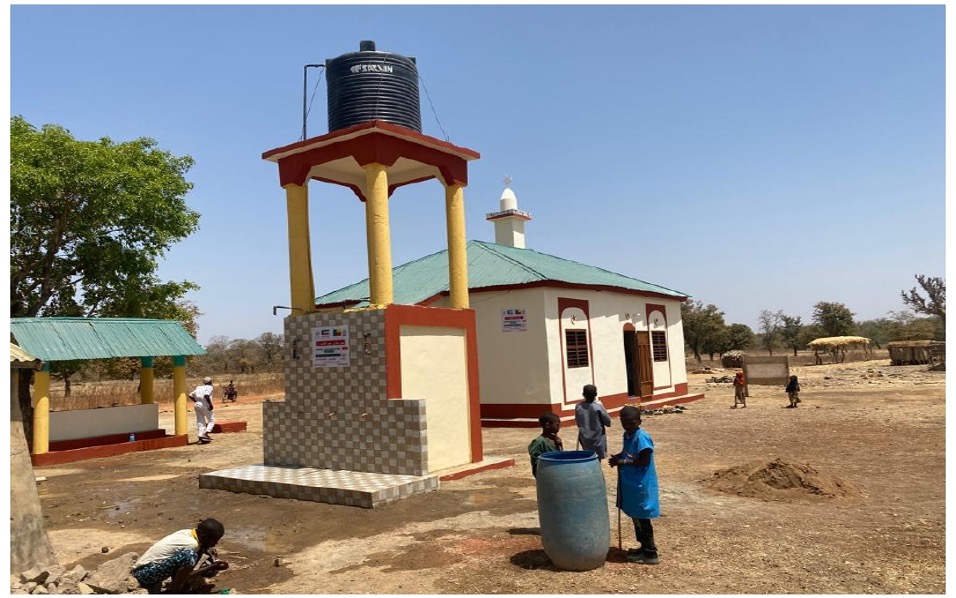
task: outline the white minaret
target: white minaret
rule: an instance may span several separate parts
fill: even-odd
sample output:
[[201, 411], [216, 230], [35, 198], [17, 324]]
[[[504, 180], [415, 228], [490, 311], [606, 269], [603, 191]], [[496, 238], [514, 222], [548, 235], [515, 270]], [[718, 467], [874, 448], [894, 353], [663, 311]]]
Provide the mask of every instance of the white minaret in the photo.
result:
[[524, 229], [525, 221], [531, 221], [531, 214], [517, 209], [517, 199], [514, 193], [510, 188], [511, 177], [507, 175], [504, 179], [505, 187], [500, 198], [500, 212], [487, 213], [486, 220], [494, 222], [495, 228], [495, 240], [497, 244], [520, 248], [525, 248], [525, 234]]

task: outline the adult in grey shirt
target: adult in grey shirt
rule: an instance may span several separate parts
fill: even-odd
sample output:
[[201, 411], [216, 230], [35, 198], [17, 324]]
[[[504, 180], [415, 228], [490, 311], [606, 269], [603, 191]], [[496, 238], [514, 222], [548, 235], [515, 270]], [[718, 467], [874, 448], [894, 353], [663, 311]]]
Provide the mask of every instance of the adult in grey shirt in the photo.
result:
[[593, 450], [602, 461], [607, 455], [607, 440], [605, 428], [611, 425], [611, 420], [605, 408], [597, 399], [597, 387], [591, 384], [583, 386], [583, 393], [584, 401], [578, 404], [575, 409], [575, 418], [579, 433], [578, 440], [583, 450]]

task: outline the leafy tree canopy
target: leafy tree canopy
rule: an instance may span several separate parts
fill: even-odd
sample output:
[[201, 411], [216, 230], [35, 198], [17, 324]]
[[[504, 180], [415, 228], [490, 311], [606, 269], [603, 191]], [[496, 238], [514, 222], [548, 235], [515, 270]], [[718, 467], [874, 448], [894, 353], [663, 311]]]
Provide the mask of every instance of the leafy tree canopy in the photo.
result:
[[744, 324], [735, 323], [727, 326], [728, 334], [728, 346], [727, 351], [734, 350], [745, 350], [750, 348], [756, 344], [756, 335], [750, 327]]
[[789, 316], [780, 312], [780, 325], [778, 331], [779, 336], [782, 344], [793, 351], [794, 356], [797, 356], [798, 349], [802, 346], [800, 336], [804, 327], [800, 316]]
[[724, 313], [711, 303], [705, 307], [701, 301], [688, 301], [681, 304], [682, 322], [685, 342], [692, 351], [699, 364], [702, 360], [701, 352], [717, 346], [726, 334], [724, 319]]
[[853, 318], [855, 314], [847, 308], [844, 304], [835, 302], [819, 302], [814, 305], [814, 311], [813, 320], [821, 329], [825, 337], [832, 337], [853, 335], [855, 328], [855, 324]]
[[161, 281], [156, 275], [159, 260], [171, 246], [198, 229], [199, 213], [189, 209], [184, 198], [193, 185], [184, 178], [194, 161], [190, 156], [176, 156], [157, 147], [157, 142], [147, 137], [117, 144], [107, 137], [96, 141], [75, 140], [67, 129], [50, 123], [38, 129], [19, 116], [11, 118], [11, 238], [11, 316], [153, 317], [183, 320], [198, 315], [196, 308], [182, 299], [186, 292], [199, 287], [191, 282]]
[[938, 277], [928, 277], [924, 275], [914, 275], [926, 297], [924, 298], [915, 286], [909, 291], [902, 291], [901, 293], [904, 304], [915, 312], [930, 316], [939, 316], [945, 329], [945, 281]]

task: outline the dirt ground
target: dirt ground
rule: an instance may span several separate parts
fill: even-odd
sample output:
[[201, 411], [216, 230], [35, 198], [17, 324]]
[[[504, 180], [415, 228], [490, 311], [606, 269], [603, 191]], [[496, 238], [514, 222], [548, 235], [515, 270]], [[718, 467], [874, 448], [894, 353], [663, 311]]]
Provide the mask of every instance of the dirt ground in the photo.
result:
[[[262, 461], [261, 405], [250, 398], [216, 408], [217, 420], [247, 420], [248, 432], [216, 435], [214, 442], [37, 469], [43, 511], [60, 564], [90, 568], [127, 551], [143, 552], [154, 540], [208, 516], [220, 518], [228, 532], [219, 547], [233, 566], [217, 578], [218, 587], [255, 594], [421, 594], [510, 594], [945, 593], [945, 373], [926, 371], [926, 366], [890, 366], [888, 360], [878, 361], [793, 368], [803, 386], [801, 407], [789, 410], [783, 387], [752, 387], [747, 409], [732, 409], [732, 385], [708, 383], [709, 377], [733, 372], [689, 374], [691, 391], [704, 391], [707, 399], [687, 405], [684, 412], [646, 415], [643, 426], [655, 440], [663, 516], [654, 524], [662, 564], [649, 566], [627, 563], [619, 549], [614, 470], [604, 465], [613, 538], [606, 565], [590, 572], [561, 572], [552, 566], [540, 546], [535, 491], [525, 447], [538, 432], [531, 429], [485, 429], [483, 436], [486, 456], [514, 456], [518, 465], [442, 484], [440, 490], [372, 510], [199, 489], [199, 473]], [[625, 516], [621, 524], [624, 550], [635, 545], [633, 528]], [[619, 449], [621, 429], [616, 419], [608, 442], [612, 450]], [[566, 424], [561, 433], [566, 445], [574, 444], [575, 428]], [[161, 422], [172, 430], [172, 414], [166, 412]]]

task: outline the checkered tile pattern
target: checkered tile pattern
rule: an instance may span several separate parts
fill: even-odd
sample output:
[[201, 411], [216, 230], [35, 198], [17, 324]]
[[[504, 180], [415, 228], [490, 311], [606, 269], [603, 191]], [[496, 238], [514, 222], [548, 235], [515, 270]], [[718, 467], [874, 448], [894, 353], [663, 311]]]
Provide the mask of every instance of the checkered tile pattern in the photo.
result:
[[[286, 318], [284, 334], [289, 346], [297, 348], [298, 358], [293, 360], [291, 349], [286, 356], [286, 398], [284, 403], [264, 403], [263, 408], [263, 440], [265, 465], [301, 467], [397, 475], [423, 476], [427, 474], [427, 424], [424, 399], [388, 400], [386, 396], [385, 345], [385, 314], [383, 310], [353, 312], [298, 316]], [[311, 356], [312, 329], [319, 326], [348, 326], [350, 365], [342, 367], [313, 367]]]
[[200, 475], [200, 488], [218, 489], [230, 491], [266, 495], [275, 497], [372, 508], [393, 502], [409, 496], [438, 489], [440, 484], [438, 476], [413, 476], [380, 474], [350, 471], [336, 471], [303, 467], [281, 467], [257, 464], [212, 472]]

